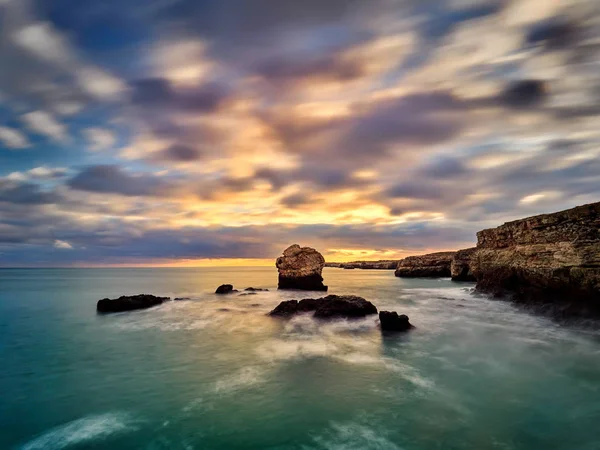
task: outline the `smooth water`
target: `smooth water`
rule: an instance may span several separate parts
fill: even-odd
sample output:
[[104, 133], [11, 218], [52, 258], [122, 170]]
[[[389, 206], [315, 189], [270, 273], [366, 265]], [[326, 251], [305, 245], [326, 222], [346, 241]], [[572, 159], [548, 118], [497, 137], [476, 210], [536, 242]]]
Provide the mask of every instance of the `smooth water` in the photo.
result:
[[[264, 315], [283, 299], [305, 297], [310, 293], [277, 292], [275, 268], [162, 269], [0, 269], [0, 449], [461, 449], [596, 450], [600, 448], [600, 333], [564, 327], [518, 310], [507, 303], [475, 297], [468, 292], [470, 284], [454, 284], [447, 280], [409, 280], [395, 278], [391, 271], [325, 269], [324, 276], [331, 293], [350, 293], [364, 296], [380, 308], [408, 314], [418, 328], [407, 335], [382, 338], [374, 318], [348, 322], [318, 323], [306, 316], [285, 322]], [[95, 303], [99, 298], [146, 292], [188, 298], [147, 310], [103, 316], [95, 313]], [[269, 287], [270, 291], [248, 296], [216, 296], [211, 292], [224, 281], [240, 287]]]

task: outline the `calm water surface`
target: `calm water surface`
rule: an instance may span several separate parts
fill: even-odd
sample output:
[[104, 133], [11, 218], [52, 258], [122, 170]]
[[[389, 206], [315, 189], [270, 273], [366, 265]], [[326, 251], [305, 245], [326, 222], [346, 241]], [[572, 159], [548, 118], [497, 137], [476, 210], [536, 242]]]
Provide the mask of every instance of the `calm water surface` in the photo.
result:
[[[264, 316], [283, 299], [304, 297], [311, 294], [275, 291], [277, 275], [275, 268], [162, 269], [0, 269], [0, 449], [333, 449], [480, 450], [485, 449], [596, 450], [600, 448], [600, 333], [568, 328], [515, 309], [509, 304], [469, 295], [470, 284], [454, 284], [447, 280], [400, 280], [392, 272], [325, 269], [324, 276], [331, 293], [362, 295], [380, 307], [408, 314], [418, 328], [408, 335], [382, 338], [374, 318], [321, 324], [303, 316], [286, 322]], [[95, 304], [100, 297], [145, 293], [191, 298], [147, 310], [104, 316], [96, 315]], [[219, 297], [211, 293], [223, 282], [272, 289], [256, 295]]]

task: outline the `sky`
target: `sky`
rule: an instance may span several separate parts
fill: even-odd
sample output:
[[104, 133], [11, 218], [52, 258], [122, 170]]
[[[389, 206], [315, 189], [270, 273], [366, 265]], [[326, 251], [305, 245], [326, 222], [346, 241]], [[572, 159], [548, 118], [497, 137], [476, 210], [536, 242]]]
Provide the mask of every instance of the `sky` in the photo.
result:
[[0, 266], [97, 266], [270, 264], [292, 242], [317, 248], [330, 261], [386, 259], [473, 246], [479, 230], [538, 213], [553, 212], [600, 199], [600, 2], [567, 0], [64, 0], [0, 0]]

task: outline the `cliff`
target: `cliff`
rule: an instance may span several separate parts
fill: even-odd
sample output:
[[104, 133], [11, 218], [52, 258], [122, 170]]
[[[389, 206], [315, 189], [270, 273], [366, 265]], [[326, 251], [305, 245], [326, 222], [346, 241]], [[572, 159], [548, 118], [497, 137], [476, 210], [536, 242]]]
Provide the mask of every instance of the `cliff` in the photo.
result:
[[452, 258], [450, 272], [451, 270], [451, 277], [453, 281], [477, 281], [470, 267], [473, 256], [477, 250], [476, 246], [472, 248], [457, 251]]
[[451, 277], [451, 263], [455, 252], [438, 252], [435, 253], [417, 256], [410, 256], [399, 261], [395, 272], [395, 276], [400, 277]]
[[392, 270], [396, 269], [398, 262], [397, 260], [379, 260], [377, 261], [356, 261], [343, 263], [333, 262], [329, 263], [325, 263], [325, 267], [331, 267], [347, 269], [353, 268], [356, 269], [367, 269], [388, 270]]
[[469, 265], [472, 273], [477, 280], [477, 290], [499, 296], [510, 296], [517, 302], [537, 305], [556, 315], [600, 316], [600, 202], [550, 214], [545, 214], [506, 223], [496, 228], [483, 230], [477, 233], [477, 248], [472, 254]]

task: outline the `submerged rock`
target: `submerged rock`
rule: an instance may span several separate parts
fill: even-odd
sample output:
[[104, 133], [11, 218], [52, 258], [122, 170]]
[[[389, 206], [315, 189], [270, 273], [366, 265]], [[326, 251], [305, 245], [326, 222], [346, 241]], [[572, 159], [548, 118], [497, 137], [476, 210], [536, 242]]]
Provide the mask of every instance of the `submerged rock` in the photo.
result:
[[399, 316], [397, 312], [384, 311], [380, 311], [379, 315], [381, 330], [384, 331], [392, 331], [401, 332], [409, 330], [415, 327], [409, 322], [409, 317], [403, 314]]
[[128, 296], [122, 296], [116, 299], [107, 299], [109, 298], [102, 299], [97, 302], [97, 311], [103, 313], [108, 313], [121, 312], [148, 308], [159, 305], [171, 299], [168, 297], [159, 297], [147, 294], [138, 294], [140, 295]]
[[395, 276], [400, 277], [451, 277], [451, 263], [455, 252], [438, 252], [429, 254], [417, 256], [411, 256], [400, 260], [395, 271]]
[[471, 269], [477, 280], [476, 291], [489, 293], [497, 297], [509, 297], [517, 302], [539, 307], [545, 312], [561, 317], [573, 316], [588, 317], [600, 317], [600, 201], [555, 213], [535, 216], [506, 223], [496, 228], [483, 230], [477, 233], [477, 249], [471, 259]]
[[299, 300], [295, 300], [283, 301], [273, 310], [268, 314], [272, 316], [290, 317], [296, 314], [310, 312], [314, 312], [313, 317], [323, 319], [346, 318], [358, 318], [377, 313], [377, 308], [370, 302], [361, 297], [350, 295], [341, 296], [335, 295], [328, 295], [328, 296], [314, 299], [310, 298]]
[[221, 285], [216, 289], [215, 294], [228, 294], [234, 292], [239, 292], [233, 288], [233, 285], [229, 284], [224, 284], [222, 285]]
[[245, 291], [254, 292], [270, 291], [268, 290], [270, 289], [263, 288], [259, 288], [249, 287], [245, 289]]
[[279, 276], [278, 289], [285, 289], [312, 290], [319, 291], [327, 291], [327, 286], [323, 285], [322, 271], [325, 261], [322, 255], [314, 249], [309, 247], [304, 247], [294, 244], [286, 249], [280, 257], [276, 261], [276, 266], [279, 272]]
[[451, 276], [453, 281], [477, 281], [471, 269], [471, 260], [477, 249], [476, 246], [472, 248], [457, 251], [451, 261]]

